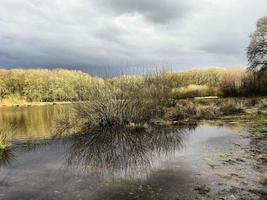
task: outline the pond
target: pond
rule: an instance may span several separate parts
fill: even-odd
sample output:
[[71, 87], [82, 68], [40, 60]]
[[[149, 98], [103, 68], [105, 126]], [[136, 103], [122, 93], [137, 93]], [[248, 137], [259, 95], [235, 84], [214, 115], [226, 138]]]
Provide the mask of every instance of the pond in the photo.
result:
[[25, 200], [36, 199], [88, 199], [92, 200], [147, 199], [218, 199], [222, 198], [229, 199], [256, 199], [265, 198], [262, 194], [256, 193], [254, 189], [262, 190], [262, 186], [257, 175], [256, 162], [248, 156], [251, 140], [248, 136], [245, 128], [237, 126], [213, 126], [209, 124], [189, 126], [150, 129], [146, 131], [106, 130], [63, 138], [52, 139], [50, 131], [53, 121], [60, 112], [64, 112], [67, 108], [63, 106], [45, 106], [41, 107], [19, 108], [10, 108], [0, 111], [0, 124], [10, 124], [16, 127], [12, 140], [14, 145], [2, 156], [0, 164], [0, 199], [21, 199]]
[[38, 138], [51, 137], [51, 130], [54, 121], [60, 114], [69, 110], [70, 105], [48, 105], [46, 106], [40, 106], [18, 107], [0, 107], [0, 125], [3, 126], [12, 127], [13, 131], [12, 138], [20, 139], [24, 139], [31, 138], [31, 139]]

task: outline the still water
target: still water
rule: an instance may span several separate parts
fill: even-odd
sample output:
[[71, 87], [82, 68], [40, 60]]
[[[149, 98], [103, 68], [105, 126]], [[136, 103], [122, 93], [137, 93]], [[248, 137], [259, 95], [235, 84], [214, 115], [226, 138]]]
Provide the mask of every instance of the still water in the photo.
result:
[[[239, 146], [249, 146], [249, 139], [236, 133], [244, 130], [226, 127], [217, 127], [206, 125], [199, 126], [153, 129], [146, 131], [108, 130], [83, 134], [61, 139], [49, 139], [52, 124], [57, 115], [66, 110], [64, 106], [44, 106], [39, 107], [3, 109], [0, 113], [1, 124], [10, 124], [17, 127], [13, 135], [13, 140], [16, 140], [16, 144], [3, 154], [0, 163], [0, 199], [20, 199], [24, 200], [39, 199], [62, 199], [66, 200], [81, 199], [97, 200], [104, 199], [108, 200], [133, 199], [214, 199], [221, 195], [229, 197], [234, 194], [226, 191], [231, 191], [232, 187], [237, 187], [241, 182], [234, 179], [225, 181], [224, 176], [234, 173], [238, 173], [247, 186], [239, 193], [246, 199], [258, 199], [255, 195], [249, 193], [249, 188], [255, 185], [257, 178], [252, 161], [246, 159], [246, 164], [224, 165], [225, 158], [220, 158], [221, 152], [229, 152], [238, 158], [245, 153]], [[205, 194], [201, 194], [196, 188], [208, 184], [209, 191]], [[221, 194], [222, 190], [227, 193]]]
[[20, 107], [12, 107], [0, 108], [0, 127], [12, 127], [13, 131], [12, 137], [17, 139], [38, 138], [49, 137], [54, 123], [57, 118], [60, 114], [69, 110], [70, 105], [48, 105], [44, 106]]

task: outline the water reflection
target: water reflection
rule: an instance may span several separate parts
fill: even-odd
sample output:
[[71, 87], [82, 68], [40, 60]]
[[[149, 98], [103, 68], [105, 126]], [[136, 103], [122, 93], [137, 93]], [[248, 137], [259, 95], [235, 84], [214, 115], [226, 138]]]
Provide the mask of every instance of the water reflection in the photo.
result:
[[11, 148], [7, 148], [3, 149], [0, 148], [0, 167], [2, 166], [6, 166], [10, 164], [12, 160], [13, 161], [15, 157], [13, 150]]
[[151, 169], [155, 168], [163, 158], [165, 159], [172, 155], [184, 145], [184, 140], [189, 130], [195, 127], [189, 127], [155, 129], [148, 131], [130, 131], [126, 129], [115, 130], [103, 130], [88, 134], [83, 134], [74, 137], [66, 153], [66, 161], [69, 168], [81, 170], [85, 173], [92, 173], [103, 176], [110, 176], [114, 178], [119, 178], [144, 177], [149, 173]]
[[70, 108], [70, 105], [50, 105], [48, 106], [42, 106], [24, 107], [20, 107], [0, 108], [0, 125], [1, 127], [5, 126], [9, 126], [16, 127], [13, 133], [13, 138], [17, 139], [26, 138], [41, 138], [50, 136], [51, 128], [55, 119], [63, 112]]

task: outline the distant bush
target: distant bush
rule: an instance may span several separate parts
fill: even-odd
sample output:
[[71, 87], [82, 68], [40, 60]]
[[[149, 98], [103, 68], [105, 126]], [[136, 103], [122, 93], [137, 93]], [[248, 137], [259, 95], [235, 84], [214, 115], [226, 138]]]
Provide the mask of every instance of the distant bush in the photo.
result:
[[227, 70], [225, 74], [223, 74], [220, 80], [220, 89], [222, 93], [223, 96], [240, 96], [242, 93], [243, 85], [243, 81], [246, 75], [246, 70], [242, 68], [233, 68], [235, 69], [231, 69]]
[[190, 86], [177, 88], [172, 89], [171, 94], [172, 98], [177, 99], [190, 98], [197, 97], [214, 96], [218, 95], [218, 93], [217, 89], [210, 87], [206, 85], [188, 85]]
[[257, 72], [247, 71], [246, 69], [240, 68], [233, 68], [235, 69], [230, 69], [226, 71], [226, 73], [221, 76], [219, 89], [221, 93], [222, 96], [226, 97], [257, 96], [262, 96], [267, 95], [267, 71]]
[[61, 101], [72, 101], [85, 100], [86, 93], [92, 88], [96, 85], [104, 85], [104, 79], [92, 77], [87, 74], [80, 71], [74, 71], [61, 69], [45, 70], [47, 69], [25, 70], [21, 70], [17, 69], [15, 70], [0, 70], [0, 100], [15, 99], [15, 95], [19, 99], [24, 99], [31, 102], [34, 101], [46, 102]]

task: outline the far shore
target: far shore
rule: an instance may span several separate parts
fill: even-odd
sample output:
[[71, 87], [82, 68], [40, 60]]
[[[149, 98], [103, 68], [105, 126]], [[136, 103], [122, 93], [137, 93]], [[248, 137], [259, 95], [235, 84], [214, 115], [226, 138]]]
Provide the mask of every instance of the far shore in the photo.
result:
[[73, 102], [68, 102], [64, 101], [66, 102], [31, 102], [15, 103], [9, 103], [7, 104], [0, 102], [0, 108], [13, 107], [23, 107], [38, 106], [54, 105], [56, 105], [69, 104]]

